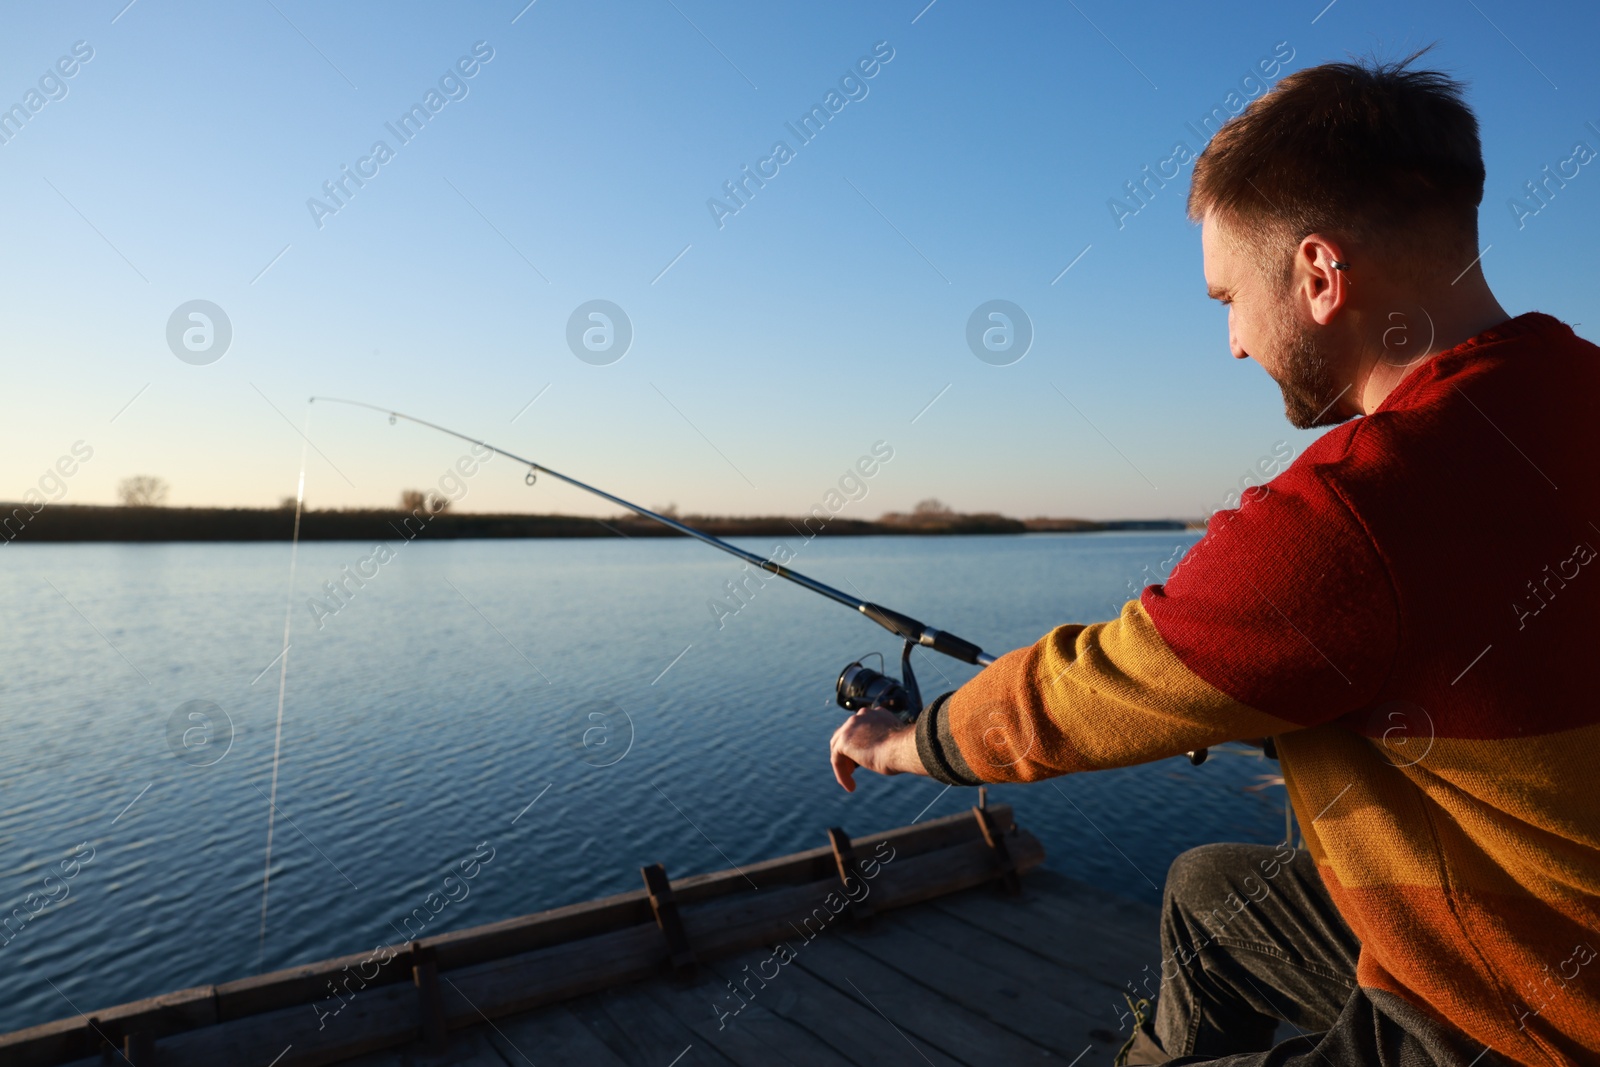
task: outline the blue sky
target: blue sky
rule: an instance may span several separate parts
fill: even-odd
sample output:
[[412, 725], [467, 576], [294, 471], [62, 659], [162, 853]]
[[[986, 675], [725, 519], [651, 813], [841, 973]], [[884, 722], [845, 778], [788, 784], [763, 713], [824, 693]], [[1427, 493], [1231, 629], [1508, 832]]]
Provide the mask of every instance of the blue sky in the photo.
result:
[[[10, 12], [0, 48], [0, 104], [19, 102], [82, 40], [94, 53], [0, 149], [0, 328], [4, 334], [0, 497], [17, 498], [80, 439], [94, 451], [66, 482], [66, 502], [111, 503], [121, 477], [151, 473], [169, 481], [174, 505], [269, 504], [294, 491], [308, 395], [350, 396], [438, 420], [645, 503], [740, 515], [806, 510], [878, 439], [896, 451], [853, 513], [869, 517], [934, 495], [963, 510], [1100, 517], [1206, 514], [1280, 440], [1300, 450], [1311, 437], [1286, 425], [1277, 390], [1254, 365], [1227, 358], [1224, 312], [1204, 298], [1198, 232], [1182, 215], [1188, 168], [1119, 228], [1107, 202], [1163, 158], [1266, 57], [1293, 50], [1285, 71], [1372, 50], [1389, 57], [1437, 40], [1433, 63], [1466, 78], [1483, 127], [1489, 177], [1482, 217], [1485, 271], [1508, 311], [1546, 310], [1588, 331], [1598, 301], [1591, 251], [1600, 216], [1600, 176], [1588, 165], [1520, 228], [1506, 202], [1583, 140], [1600, 150], [1600, 81], [1589, 53], [1600, 19], [1571, 5], [1514, 6], [1502, 0], [1114, 5], [1106, 3], [726, 3], [715, 0], [327, 6], [296, 0], [212, 4], [117, 0]], [[313, 507], [389, 503], [403, 487], [432, 485], [463, 448], [367, 411], [315, 406], [306, 492]], [[492, 463], [474, 478], [461, 508], [607, 513], [611, 508]], [[1021, 306], [1035, 330], [1027, 356], [1005, 367], [979, 361], [965, 341], [968, 316], [994, 298]], [[578, 359], [565, 340], [573, 309], [596, 298], [621, 306], [635, 333], [625, 357], [603, 366]], [[173, 310], [198, 298], [222, 307], [234, 333], [226, 354], [205, 366], [176, 359], [165, 337]], [[480, 42], [493, 53], [407, 144], [387, 129]], [[807, 145], [786, 129], [877, 48], [894, 53]], [[795, 156], [720, 226], [706, 202], [784, 139]], [[333, 215], [316, 220], [306, 203], [383, 139], [394, 155]]]

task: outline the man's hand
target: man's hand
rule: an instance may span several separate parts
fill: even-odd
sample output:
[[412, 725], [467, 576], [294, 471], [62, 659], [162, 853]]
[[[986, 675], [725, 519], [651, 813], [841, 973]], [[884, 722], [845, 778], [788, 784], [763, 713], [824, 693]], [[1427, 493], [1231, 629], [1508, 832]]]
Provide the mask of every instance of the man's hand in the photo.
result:
[[915, 724], [905, 724], [890, 712], [880, 708], [861, 709], [841, 724], [832, 737], [830, 744], [831, 761], [836, 778], [845, 790], [851, 792], [855, 790], [854, 771], [859, 766], [888, 776], [905, 772], [926, 775], [916, 745]]

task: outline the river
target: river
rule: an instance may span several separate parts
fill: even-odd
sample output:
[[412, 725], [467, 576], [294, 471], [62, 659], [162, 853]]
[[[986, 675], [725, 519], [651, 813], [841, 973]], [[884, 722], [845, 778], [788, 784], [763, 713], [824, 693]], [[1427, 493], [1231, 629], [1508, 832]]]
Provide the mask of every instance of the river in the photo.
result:
[[[839, 668], [867, 652], [898, 653], [890, 636], [845, 608], [782, 582], [753, 583], [736, 614], [724, 586], [739, 564], [687, 539], [415, 542], [398, 548], [342, 601], [307, 602], [371, 554], [372, 545], [316, 542], [299, 546], [286, 672], [281, 654], [291, 553], [287, 544], [9, 545], [0, 557], [6, 618], [0, 665], [0, 904], [32, 917], [6, 926], [0, 981], [0, 1029], [14, 1029], [192, 985], [220, 981], [640, 887], [639, 865], [661, 861], [675, 878], [824, 844], [830, 824], [856, 835], [958, 811], [976, 798], [922, 778], [868, 776], [851, 796], [831, 780], [825, 743], [843, 713], [831, 703]], [[796, 545], [794, 568], [1000, 651], [1030, 643], [1057, 623], [1103, 619], [1196, 536], [1164, 532], [1073, 535], [836, 538]], [[1275, 765], [1233, 755], [1191, 769], [1184, 759], [991, 792], [1043, 841], [1052, 866], [1125, 895], [1155, 902], [1168, 862], [1185, 847], [1216, 839], [1274, 842], [1283, 836], [1282, 787], [1251, 790]], [[929, 697], [972, 676], [970, 667], [919, 651], [923, 691]], [[281, 672], [284, 690], [265, 922], [262, 908]]]

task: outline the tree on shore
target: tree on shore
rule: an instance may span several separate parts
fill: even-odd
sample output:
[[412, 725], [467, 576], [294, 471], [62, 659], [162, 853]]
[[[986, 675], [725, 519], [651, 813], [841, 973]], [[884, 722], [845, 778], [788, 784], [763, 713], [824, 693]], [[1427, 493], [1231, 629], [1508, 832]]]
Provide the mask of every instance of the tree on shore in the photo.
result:
[[411, 513], [421, 511], [428, 514], [441, 514], [450, 508], [451, 502], [446, 498], [419, 490], [407, 489], [400, 493], [400, 505], [402, 510]]
[[123, 507], [159, 507], [165, 504], [170, 488], [166, 480], [150, 475], [137, 475], [123, 479], [118, 485], [118, 495]]
[[918, 527], [946, 525], [961, 518], [955, 511], [936, 498], [929, 498], [918, 502], [910, 513], [892, 512], [884, 514], [879, 521], [889, 525]]

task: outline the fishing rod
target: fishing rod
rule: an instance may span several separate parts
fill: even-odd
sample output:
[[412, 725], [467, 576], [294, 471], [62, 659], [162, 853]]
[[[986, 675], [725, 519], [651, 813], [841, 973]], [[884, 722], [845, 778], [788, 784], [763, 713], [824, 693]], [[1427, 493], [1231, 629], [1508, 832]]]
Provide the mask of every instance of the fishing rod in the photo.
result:
[[420, 418], [364, 402], [340, 398], [312, 396], [310, 402], [323, 401], [361, 407], [387, 415], [392, 425], [398, 418], [447, 434], [502, 456], [528, 468], [527, 481], [531, 486], [540, 473], [589, 493], [734, 556], [747, 563], [856, 610], [904, 641], [901, 658], [902, 680], [866, 667], [858, 660], [846, 666], [836, 682], [836, 701], [848, 710], [877, 706], [890, 711], [906, 722], [913, 721], [924, 707], [910, 661], [911, 651], [919, 645], [981, 668], [994, 662], [995, 657], [974, 644], [951, 633], [933, 628], [911, 617], [851, 595], [792, 570], [772, 560], [740, 548], [724, 540], [489, 443]]

